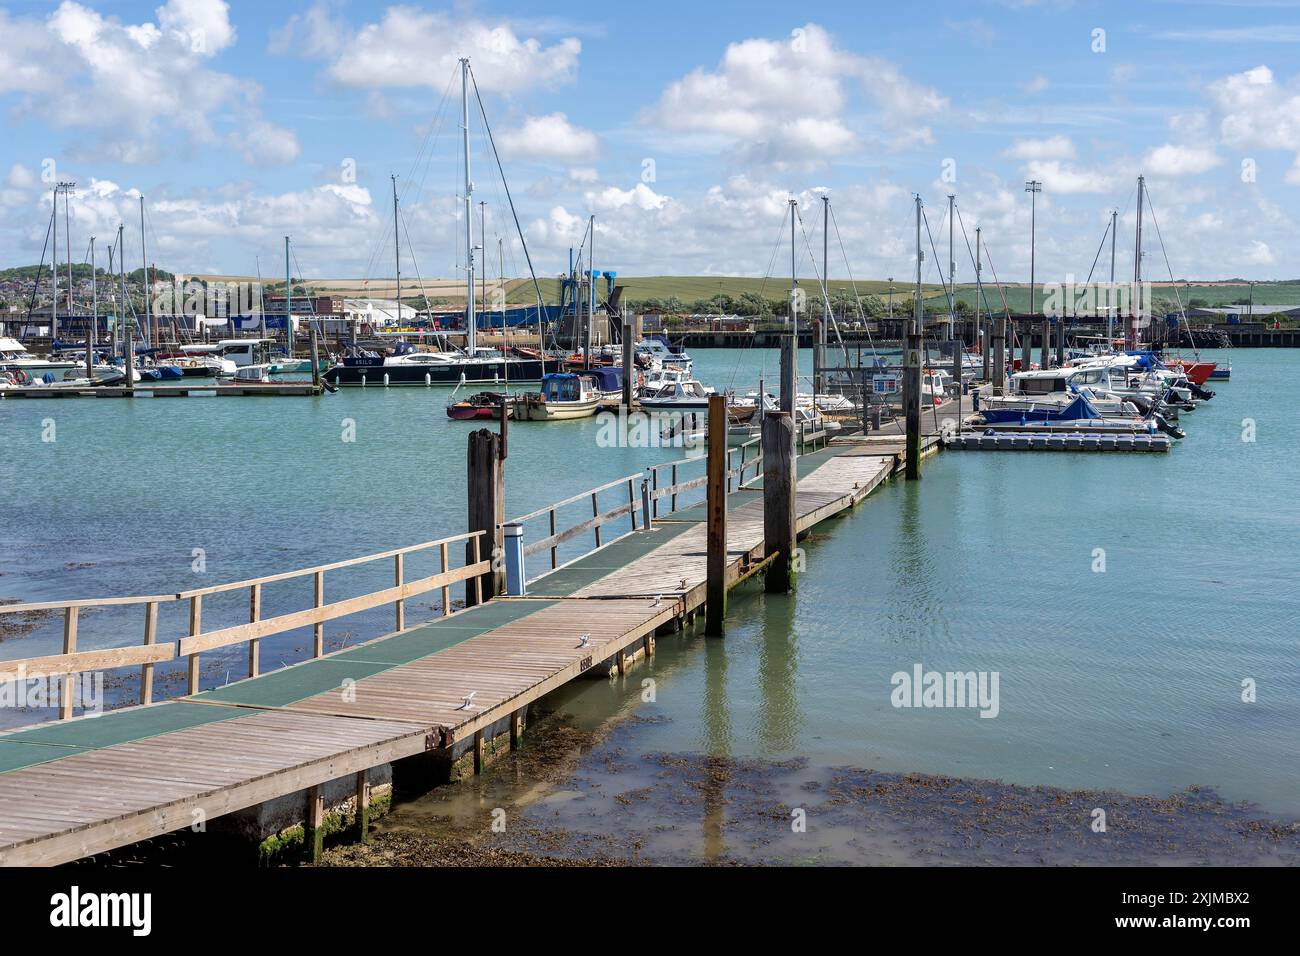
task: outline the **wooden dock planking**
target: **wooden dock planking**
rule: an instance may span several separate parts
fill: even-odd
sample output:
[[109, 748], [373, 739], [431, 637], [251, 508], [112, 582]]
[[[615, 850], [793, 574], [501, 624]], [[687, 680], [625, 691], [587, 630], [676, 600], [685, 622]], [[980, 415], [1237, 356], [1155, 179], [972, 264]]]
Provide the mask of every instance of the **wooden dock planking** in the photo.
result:
[[[0, 863], [7, 865], [51, 865], [77, 859], [193, 825], [197, 813], [209, 819], [430, 748], [426, 727], [392, 721], [341, 719], [267, 709], [238, 719], [208, 724], [63, 757], [57, 760], [0, 774], [0, 805], [7, 809], [0, 817]], [[27, 817], [10, 817], [9, 808], [29, 808]], [[114, 782], [111, 791], [101, 785], [106, 779]]]
[[[574, 593], [579, 597], [643, 594], [686, 595], [695, 593], [705, 582], [707, 574], [706, 547], [706, 529], [701, 524], [652, 551], [633, 564], [616, 570]], [[820, 521], [857, 503], [888, 477], [896, 460], [891, 456], [848, 454], [834, 456], [797, 482], [796, 491], [797, 529], [802, 533]], [[757, 557], [763, 542], [763, 501], [756, 499], [731, 510], [728, 521], [727, 548], [738, 566], [743, 556]], [[544, 577], [535, 582], [535, 589], [545, 593]], [[693, 610], [699, 603], [691, 597], [686, 610]], [[731, 576], [735, 578], [737, 569], [733, 567]]]
[[[676, 600], [629, 599], [594, 602], [575, 599], [562, 600], [518, 620], [424, 658], [358, 680], [352, 688], [355, 700], [345, 701], [339, 690], [323, 693], [284, 707], [288, 710], [349, 717], [379, 717], [416, 721], [443, 731], [447, 742], [464, 739], [466, 735], [500, 720], [597, 663], [606, 660], [672, 620], [682, 609]], [[473, 692], [472, 708], [462, 709], [463, 699]], [[582, 635], [590, 635], [588, 647], [579, 646]]]
[[[703, 602], [707, 570], [704, 522], [690, 528], [566, 596], [545, 598], [546, 575], [531, 583], [535, 597], [503, 599], [512, 603], [536, 603], [537, 610], [404, 663], [344, 661], [343, 652], [293, 666], [338, 669], [339, 687], [287, 703], [261, 703], [191, 696], [159, 707], [220, 708], [241, 712], [232, 717], [90, 750], [71, 747], [67, 755], [0, 774], [0, 864], [62, 863], [190, 826], [196, 812], [215, 817], [471, 737], [513, 715], [596, 664], [613, 659]], [[896, 451], [881, 441], [851, 445], [817, 464], [797, 482], [796, 507], [800, 532], [860, 501], [898, 468]], [[744, 490], [728, 517], [728, 581], [734, 582], [754, 568], [762, 557], [763, 507], [761, 495]], [[410, 638], [411, 629], [360, 646], [381, 649], [385, 641]], [[457, 614], [471, 630], [478, 608]], [[359, 675], [342, 693], [349, 667]], [[230, 686], [254, 686], [261, 677]]]

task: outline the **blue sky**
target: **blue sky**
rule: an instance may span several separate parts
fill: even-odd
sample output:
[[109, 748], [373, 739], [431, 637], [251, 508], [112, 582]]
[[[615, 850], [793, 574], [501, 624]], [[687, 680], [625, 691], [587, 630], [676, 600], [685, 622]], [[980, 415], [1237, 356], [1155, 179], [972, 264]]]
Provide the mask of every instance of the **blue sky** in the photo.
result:
[[[1048, 282], [1086, 276], [1113, 208], [1120, 210], [1119, 272], [1131, 275], [1135, 178], [1144, 172], [1176, 277], [1298, 277], [1300, 181], [1300, 0], [1231, 0], [1101, 3], [996, 0], [863, 6], [859, 3], [606, 3], [586, 12], [570, 4], [223, 3], [219, 1], [0, 3], [0, 263], [35, 262], [46, 232], [50, 176], [79, 182], [72, 204], [74, 259], [94, 232], [105, 241], [126, 221], [129, 265], [138, 263], [137, 196], [145, 194], [155, 261], [183, 272], [277, 272], [283, 234], [290, 234], [306, 275], [362, 278], [391, 274], [390, 173], [401, 176], [403, 225], [421, 275], [453, 278], [462, 270], [456, 56], [470, 55], [504, 159], [508, 180], [539, 273], [559, 273], [594, 212], [597, 264], [627, 274], [766, 274], [790, 195], [800, 199], [811, 246], [820, 250], [820, 194], [830, 194], [844, 248], [832, 252], [831, 276], [905, 276], [912, 269], [911, 194], [921, 193], [937, 243], [946, 244], [946, 193], [954, 192], [969, 235], [980, 225], [1001, 278], [1028, 278], [1030, 212], [1023, 181], [1039, 179], [1037, 276]], [[487, 201], [489, 268], [522, 275], [524, 260], [475, 119], [476, 200]], [[1147, 277], [1168, 276], [1159, 244], [1148, 243]], [[965, 253], [958, 256], [958, 281], [974, 274]], [[788, 251], [771, 268], [785, 274]]]

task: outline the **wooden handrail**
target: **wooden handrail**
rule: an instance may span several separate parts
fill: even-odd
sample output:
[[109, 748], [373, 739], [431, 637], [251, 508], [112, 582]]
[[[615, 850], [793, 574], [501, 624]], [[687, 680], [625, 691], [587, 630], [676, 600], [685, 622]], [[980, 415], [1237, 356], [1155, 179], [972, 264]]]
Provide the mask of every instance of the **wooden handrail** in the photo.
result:
[[[65, 611], [63, 653], [0, 661], [0, 683], [35, 676], [50, 676], [127, 667], [141, 666], [141, 700], [146, 704], [152, 701], [154, 665], [188, 657], [188, 693], [198, 691], [199, 653], [244, 642], [249, 645], [249, 677], [258, 676], [258, 643], [264, 638], [309, 625], [314, 627], [314, 657], [323, 655], [323, 623], [392, 603], [399, 631], [405, 622], [402, 601], [430, 591], [442, 590], [443, 615], [450, 613], [450, 585], [460, 582], [476, 582], [491, 569], [491, 561], [478, 559], [478, 544], [485, 532], [477, 531], [310, 568], [173, 594], [4, 605], [0, 610], [8, 613], [59, 609]], [[79, 608], [91, 606], [125, 606], [145, 605], [144, 642], [139, 645], [77, 650], [77, 623]], [[324, 603], [324, 572], [391, 558], [395, 563], [395, 584], [391, 587], [329, 604]], [[312, 608], [268, 618], [261, 617], [262, 587], [266, 583], [308, 576], [315, 578], [315, 600]], [[249, 590], [249, 622], [206, 632], [202, 631], [202, 608], [204, 596], [242, 589]], [[179, 640], [157, 643], [157, 614], [159, 603], [189, 601], [189, 634]], [[412, 581], [403, 581], [404, 555], [435, 548], [439, 549], [442, 569], [436, 574]], [[448, 545], [468, 539], [475, 543], [475, 560], [459, 568], [448, 567]], [[60, 699], [60, 720], [72, 717], [71, 697]]]
[[510, 523], [521, 524], [529, 520], [536, 518], [592, 496], [629, 481], [634, 481], [639, 479], [643, 476], [639, 473], [624, 476], [602, 485], [584, 491], [565, 499], [519, 517], [511, 519]]
[[181, 600], [260, 585], [331, 571], [426, 550], [446, 544], [450, 545], [486, 533], [480, 530], [461, 534], [451, 537], [345, 560], [338, 561], [318, 566], [219, 585], [179, 592], [174, 599]]

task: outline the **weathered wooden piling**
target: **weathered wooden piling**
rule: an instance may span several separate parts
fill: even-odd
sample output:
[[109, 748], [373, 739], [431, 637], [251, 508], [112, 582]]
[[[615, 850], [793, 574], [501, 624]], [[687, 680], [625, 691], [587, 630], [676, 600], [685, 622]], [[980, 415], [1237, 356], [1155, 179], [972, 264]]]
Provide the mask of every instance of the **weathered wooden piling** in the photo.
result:
[[709, 399], [707, 431], [708, 446], [706, 496], [707, 522], [707, 562], [706, 635], [722, 636], [725, 632], [727, 548], [727, 439], [728, 419], [725, 395], [711, 395]]
[[914, 323], [908, 330], [903, 379], [903, 400], [905, 408], [906, 442], [905, 478], [911, 481], [920, 478], [919, 467], [921, 444], [921, 334]]
[[765, 579], [765, 590], [769, 593], [785, 593], [794, 589], [796, 581], [794, 554], [797, 537], [796, 514], [795, 425], [792, 414], [782, 411], [769, 411], [763, 415], [761, 437], [763, 460], [764, 542], [764, 560], [770, 560]]
[[318, 333], [314, 329], [310, 331], [309, 350], [313, 386], [319, 388], [321, 384], [320, 370], [319, 365], [319, 354]]
[[[485, 531], [483, 537], [475, 537], [466, 543], [466, 563], [474, 563], [503, 553], [502, 528], [504, 521], [504, 469], [500, 454], [500, 436], [487, 429], [479, 429], [470, 433], [468, 440], [467, 473], [467, 496], [468, 500], [467, 531]], [[479, 587], [475, 588], [467, 580], [465, 600], [466, 607], [489, 599], [504, 591], [503, 571], [490, 570], [481, 576]], [[489, 553], [484, 555], [480, 541], [485, 542]]]
[[796, 401], [797, 387], [797, 350], [798, 346], [797, 333], [793, 332], [782, 334], [780, 350], [780, 382], [779, 409], [793, 415]]
[[621, 334], [623, 375], [622, 376], [622, 405], [628, 412], [632, 409], [634, 398], [635, 369], [634, 364], [634, 349], [635, 341], [633, 331], [633, 325], [625, 308], [622, 314]]
[[824, 372], [827, 338], [825, 318], [818, 318], [813, 320], [813, 355], [814, 377], [814, 393], [825, 393], [825, 379]]
[[1041, 324], [1040, 368], [1045, 369], [1049, 368], [1051, 364], [1050, 356], [1051, 344], [1051, 324], [1048, 318], [1044, 317]]
[[1007, 317], [1003, 315], [997, 319], [993, 332], [991, 354], [992, 358], [991, 373], [993, 386], [997, 389], [1002, 389], [1005, 384], [1006, 361], [1005, 352], [1007, 329]]

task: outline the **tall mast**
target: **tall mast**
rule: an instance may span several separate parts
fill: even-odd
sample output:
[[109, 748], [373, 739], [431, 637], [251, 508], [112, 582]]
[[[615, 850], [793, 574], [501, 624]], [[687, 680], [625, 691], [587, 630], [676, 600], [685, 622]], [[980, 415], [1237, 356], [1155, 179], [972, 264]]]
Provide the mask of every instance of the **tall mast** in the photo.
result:
[[293, 343], [292, 312], [291, 308], [292, 298], [292, 292], [290, 262], [290, 237], [285, 235], [285, 265], [286, 287], [285, 305], [286, 309], [286, 350], [288, 359], [292, 361], [294, 348]]
[[[1144, 192], [1144, 176], [1138, 176], [1138, 184], [1136, 214], [1135, 253], [1135, 265], [1134, 278], [1135, 286], [1141, 283], [1141, 262], [1142, 252], [1141, 248], [1142, 236], [1142, 223]], [[1139, 294], [1135, 288], [1134, 294]]]
[[791, 232], [791, 276], [792, 280], [790, 302], [790, 315], [791, 329], [795, 343], [795, 354], [797, 358], [798, 338], [798, 321], [796, 293], [798, 288], [796, 270], [795, 233], [795, 224], [797, 216], [797, 200], [793, 198], [789, 199], [790, 208]]
[[144, 198], [141, 194], [140, 203], [141, 245], [142, 255], [142, 283], [144, 287], [145, 319], [145, 326], [146, 344], [152, 346], [154, 335], [151, 312], [149, 279], [145, 235]]
[[483, 267], [481, 271], [481, 300], [484, 311], [488, 311], [487, 278], [486, 221], [486, 201], [480, 201], [480, 237], [479, 248], [483, 255]]
[[924, 326], [924, 315], [922, 301], [922, 271], [923, 253], [921, 244], [922, 200], [918, 193], [915, 199], [916, 207], [916, 280], [913, 323], [915, 332], [923, 334]]
[[[982, 260], [981, 255], [982, 227], [977, 225], [976, 230], [975, 262], [976, 284], [975, 309], [976, 327], [976, 340], [979, 345], [982, 356], [982, 371], [984, 380], [988, 378], [990, 365], [989, 356], [989, 347], [991, 335], [986, 338], [981, 311], [982, 293]], [[990, 312], [989, 318], [991, 326], [992, 316]]]
[[70, 240], [70, 191], [76, 184], [71, 182], [62, 184], [63, 188], [65, 204], [65, 256], [68, 275], [67, 312], [70, 319], [73, 312], [73, 276]]
[[589, 369], [591, 365], [590, 353], [592, 344], [594, 320], [596, 301], [596, 274], [594, 258], [594, 213], [589, 216], [588, 274], [588, 288], [587, 321], [585, 332], [584, 359], [584, 366]]
[[466, 350], [472, 355], [476, 347], [476, 315], [474, 279], [475, 274], [472, 219], [473, 193], [473, 186], [471, 178], [471, 158], [470, 147], [468, 85], [469, 77], [469, 58], [461, 58], [462, 86], [462, 102], [464, 174], [465, 228], [467, 275]]
[[948, 216], [949, 226], [949, 269], [947, 285], [948, 289], [949, 315], [948, 336], [953, 348], [953, 379], [958, 391], [959, 399], [961, 390], [963, 349], [956, 325], [955, 298], [955, 265], [954, 242], [955, 194], [948, 194], [949, 206]]
[[124, 367], [126, 371], [126, 384], [129, 388], [133, 383], [133, 336], [128, 315], [129, 309], [124, 264], [124, 225], [120, 223], [117, 242], [120, 290], [122, 306], [120, 310], [119, 321], [123, 334]]
[[829, 283], [828, 260], [828, 231], [829, 197], [823, 194], [823, 267], [822, 271], [823, 287], [829, 319]]
[[95, 236], [90, 236], [90, 261], [92, 273], [92, 319], [87, 337], [86, 359], [87, 377], [93, 379], [93, 351], [95, 343], [98, 312], [97, 285], [95, 271]]
[[401, 305], [400, 246], [398, 226], [399, 221], [398, 200], [395, 174], [391, 174], [393, 199], [394, 235], [395, 266], [396, 274], [396, 290], [397, 304], [396, 317], [398, 326], [400, 327], [402, 318]]
[[1115, 282], [1117, 217], [1117, 210], [1113, 210], [1111, 220], [1111, 251], [1110, 274], [1110, 290], [1107, 326], [1107, 350], [1112, 349], [1114, 315], [1116, 307]]
[[58, 284], [59, 278], [57, 266], [57, 202], [60, 186], [56, 184], [52, 192], [52, 219], [53, 239], [51, 249], [52, 264], [51, 269], [52, 287], [51, 344], [58, 338]]

